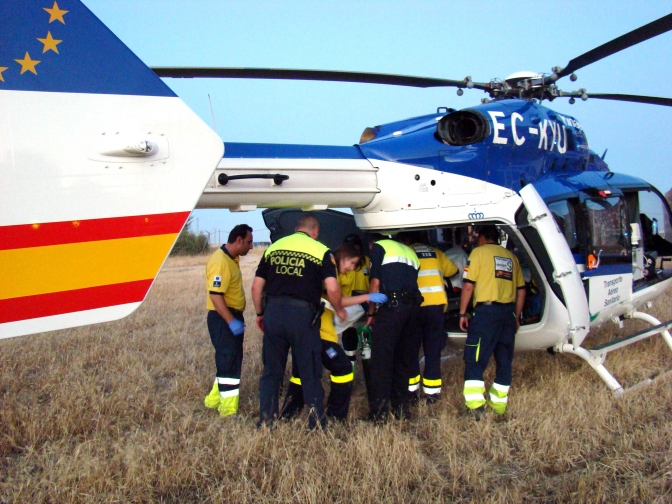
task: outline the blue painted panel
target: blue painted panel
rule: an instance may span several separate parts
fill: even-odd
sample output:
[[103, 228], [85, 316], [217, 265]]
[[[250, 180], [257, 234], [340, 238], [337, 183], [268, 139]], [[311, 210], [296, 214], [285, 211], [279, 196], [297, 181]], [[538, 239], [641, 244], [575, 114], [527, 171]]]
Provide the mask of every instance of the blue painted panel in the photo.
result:
[[224, 158], [280, 158], [284, 159], [288, 158], [305, 159], [365, 159], [357, 146], [326, 146], [316, 145], [282, 144], [246, 143], [240, 143], [226, 142], [225, 147]]
[[23, 0], [2, 0], [2, 28], [0, 32], [0, 68], [7, 67], [0, 74], [0, 90], [8, 90], [158, 96], [176, 96], [168, 86], [115, 36], [109, 29], [78, 0], [62, 0], [57, 3], [50, 0], [39, 2]]

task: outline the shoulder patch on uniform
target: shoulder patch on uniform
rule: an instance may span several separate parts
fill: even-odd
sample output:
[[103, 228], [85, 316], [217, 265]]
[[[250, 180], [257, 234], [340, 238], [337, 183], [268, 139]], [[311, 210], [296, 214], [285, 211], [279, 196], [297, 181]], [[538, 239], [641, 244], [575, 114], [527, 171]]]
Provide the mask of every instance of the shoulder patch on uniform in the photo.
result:
[[218, 275], [214, 277], [213, 282], [213, 287], [221, 287], [222, 279], [223, 278], [219, 275]]
[[500, 279], [507, 280], [512, 280], [513, 276], [513, 260], [510, 258], [494, 256], [495, 262], [495, 277]]

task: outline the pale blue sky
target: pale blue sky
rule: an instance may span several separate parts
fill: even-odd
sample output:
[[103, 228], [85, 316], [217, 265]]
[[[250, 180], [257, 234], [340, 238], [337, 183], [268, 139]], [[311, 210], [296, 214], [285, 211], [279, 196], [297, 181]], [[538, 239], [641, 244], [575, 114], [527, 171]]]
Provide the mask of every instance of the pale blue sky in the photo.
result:
[[[85, 4], [149, 66], [228, 66], [294, 68], [364, 71], [460, 79], [470, 75], [478, 82], [524, 70], [550, 73], [551, 66], [565, 66], [572, 58], [672, 11], [670, 1], [536, 1], [532, 2], [348, 0], [331, 1], [115, 0], [84, 0]], [[479, 91], [468, 91], [460, 98], [453, 89], [420, 89], [361, 84], [198, 79], [166, 79], [167, 84], [208, 124], [213, 125], [207, 94], [211, 96], [218, 133], [224, 141], [353, 145], [365, 127], [435, 112], [438, 106], [464, 108], [478, 103], [484, 95]], [[564, 100], [556, 100], [551, 107], [578, 119], [586, 131], [591, 147], [601, 155], [608, 147], [606, 160], [612, 170], [643, 177], [664, 192], [672, 186], [672, 108], [592, 99], [571, 106]], [[583, 88], [595, 92], [672, 96], [672, 33], [667, 33], [577, 71], [580, 80], [573, 84], [566, 78], [558, 83], [563, 90]], [[257, 240], [268, 237], [259, 212], [236, 214], [223, 210], [195, 211], [201, 229], [226, 231], [243, 221], [255, 227]]]

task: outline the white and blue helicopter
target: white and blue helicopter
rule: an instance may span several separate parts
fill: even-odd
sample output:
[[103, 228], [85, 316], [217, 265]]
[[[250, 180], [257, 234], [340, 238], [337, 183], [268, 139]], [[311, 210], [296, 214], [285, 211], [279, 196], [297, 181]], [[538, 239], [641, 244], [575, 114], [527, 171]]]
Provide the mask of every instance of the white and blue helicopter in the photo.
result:
[[[324, 210], [351, 207], [358, 231], [424, 230], [437, 241], [440, 231], [494, 222], [506, 234], [506, 244], [520, 256], [538, 296], [538, 306], [523, 323], [517, 337], [517, 349], [545, 349], [574, 354], [588, 362], [616, 395], [624, 389], [603, 365], [608, 352], [660, 333], [672, 351], [671, 322], [662, 323], [639, 309], [666, 291], [672, 281], [665, 259], [672, 257], [672, 217], [668, 203], [652, 185], [640, 179], [611, 172], [602, 157], [591, 151], [579, 121], [543, 106], [543, 100], [589, 98], [585, 89], [564, 93], [555, 83], [589, 64], [672, 29], [671, 14], [581, 55], [548, 75], [521, 73], [487, 83], [378, 74], [297, 70], [222, 68], [148, 68], [78, 0], [35, 2], [2, 0], [4, 16], [12, 20], [0, 34], [0, 202], [0, 337], [4, 338], [118, 319], [131, 313], [141, 304], [192, 209], [223, 208], [239, 211], [267, 208]], [[434, 113], [365, 129], [357, 146], [329, 146], [225, 143], [164, 84], [160, 77], [214, 77], [327, 80], [426, 87], [437, 86], [482, 90], [490, 96], [479, 105], [460, 110], [440, 108]], [[652, 328], [590, 349], [581, 346], [591, 329], [611, 320], [620, 324], [625, 317], [645, 320]], [[670, 98], [590, 93], [590, 97], [672, 106]], [[465, 338], [448, 320], [447, 331], [452, 340]], [[67, 42], [69, 50], [59, 54], [59, 44]]]

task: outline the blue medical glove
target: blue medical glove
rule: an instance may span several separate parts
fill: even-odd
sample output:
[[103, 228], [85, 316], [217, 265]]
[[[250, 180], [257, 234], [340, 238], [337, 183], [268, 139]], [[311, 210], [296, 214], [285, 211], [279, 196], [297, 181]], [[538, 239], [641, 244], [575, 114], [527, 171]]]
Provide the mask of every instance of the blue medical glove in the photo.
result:
[[384, 294], [379, 292], [377, 293], [371, 293], [369, 294], [370, 302], [382, 304], [388, 302], [388, 297]]
[[240, 335], [243, 334], [245, 325], [244, 324], [244, 323], [239, 320], [235, 318], [229, 323], [228, 324], [229, 328], [235, 337]]

